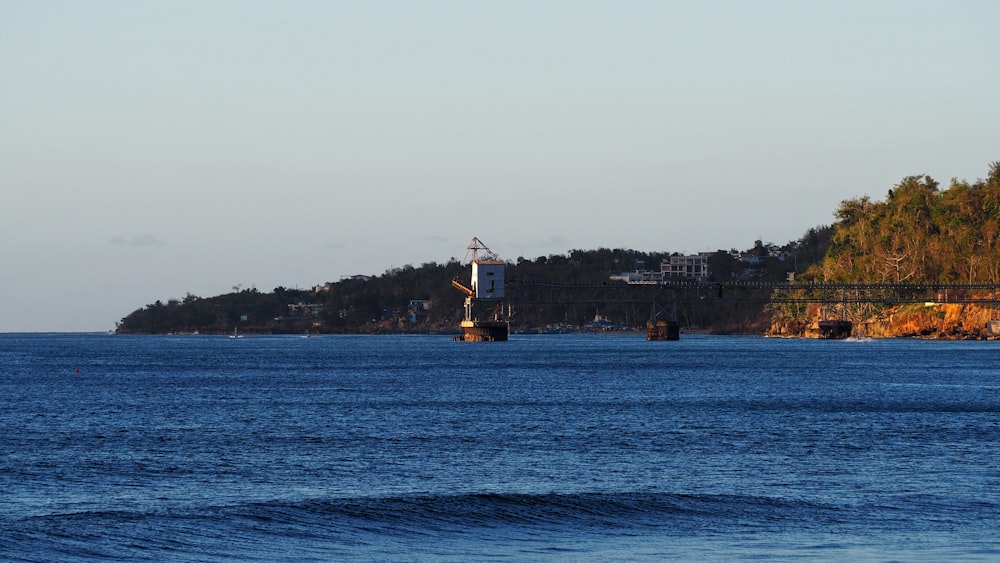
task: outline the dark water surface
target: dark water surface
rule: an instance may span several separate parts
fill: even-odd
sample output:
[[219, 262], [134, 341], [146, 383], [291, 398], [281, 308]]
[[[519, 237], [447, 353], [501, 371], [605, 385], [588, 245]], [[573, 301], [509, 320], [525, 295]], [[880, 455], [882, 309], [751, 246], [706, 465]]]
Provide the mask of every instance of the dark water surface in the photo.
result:
[[455, 343], [448, 336], [158, 337], [67, 334], [5, 334], [0, 343], [0, 559], [41, 561], [105, 559], [203, 561], [232, 560], [652, 561], [668, 559], [865, 560], [1000, 560], [1000, 342], [818, 341], [684, 335], [680, 342], [648, 342], [636, 335], [513, 336], [507, 343]]

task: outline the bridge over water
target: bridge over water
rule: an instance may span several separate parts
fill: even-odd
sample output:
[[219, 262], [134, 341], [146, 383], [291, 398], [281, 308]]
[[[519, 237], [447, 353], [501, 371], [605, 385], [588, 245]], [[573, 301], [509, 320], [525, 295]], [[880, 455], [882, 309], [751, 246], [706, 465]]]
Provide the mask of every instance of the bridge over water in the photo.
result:
[[675, 281], [640, 283], [611, 282], [597, 283], [565, 283], [511, 279], [507, 281], [507, 301], [516, 304], [573, 303], [578, 304], [592, 303], [747, 302], [806, 303], [873, 303], [889, 305], [908, 303], [935, 302], [995, 304], [1000, 296], [1000, 284], [890, 283], [812, 283], [740, 281], [720, 282]]
[[[611, 305], [626, 305], [633, 313], [632, 319], [638, 319], [639, 305], [653, 308], [649, 319], [667, 320], [675, 327], [683, 307], [683, 315], [689, 324], [700, 315], [696, 312], [712, 306], [736, 307], [753, 304], [787, 304], [794, 307], [816, 304], [821, 306], [820, 332], [827, 337], [845, 337], [851, 334], [851, 318], [861, 319], [870, 316], [874, 308], [913, 303], [973, 303], [992, 308], [991, 319], [997, 319], [1000, 294], [1000, 284], [891, 283], [811, 283], [742, 281], [716, 282], [677, 281], [642, 283], [609, 282], [599, 283], [564, 283], [511, 279], [507, 283], [506, 301], [515, 310], [550, 305], [573, 306], [594, 306], [596, 310]], [[990, 336], [1000, 335], [1000, 321], [991, 320], [987, 326]]]

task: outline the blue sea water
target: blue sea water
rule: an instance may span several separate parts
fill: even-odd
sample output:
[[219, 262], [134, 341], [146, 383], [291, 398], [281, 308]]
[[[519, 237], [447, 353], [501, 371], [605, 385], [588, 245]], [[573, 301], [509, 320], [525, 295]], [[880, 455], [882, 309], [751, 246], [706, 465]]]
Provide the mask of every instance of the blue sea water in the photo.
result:
[[83, 334], [0, 334], [0, 559], [19, 561], [116, 560], [236, 561], [399, 561], [924, 560], [1000, 560], [1000, 343], [891, 340], [852, 342], [685, 335], [677, 342], [648, 342], [640, 335], [514, 336], [505, 343], [461, 343], [444, 336], [245, 336], [134, 336]]

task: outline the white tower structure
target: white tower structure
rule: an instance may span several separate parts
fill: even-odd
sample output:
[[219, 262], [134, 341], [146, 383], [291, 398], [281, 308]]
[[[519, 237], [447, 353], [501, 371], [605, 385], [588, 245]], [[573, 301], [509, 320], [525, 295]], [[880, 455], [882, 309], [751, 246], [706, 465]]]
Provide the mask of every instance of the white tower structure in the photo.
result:
[[475, 292], [475, 298], [481, 300], [504, 300], [504, 261], [496, 259], [486, 258], [472, 261], [472, 272], [471, 285]]
[[[465, 294], [465, 317], [462, 323], [464, 334], [462, 339], [474, 341], [490, 341], [507, 340], [509, 326], [507, 321], [502, 318], [504, 291], [504, 272], [505, 262], [477, 238], [474, 237], [468, 248], [472, 255], [471, 266], [471, 283], [467, 286], [457, 278], [451, 284]], [[478, 302], [492, 302], [496, 304], [492, 320], [480, 320], [474, 316], [473, 305]]]

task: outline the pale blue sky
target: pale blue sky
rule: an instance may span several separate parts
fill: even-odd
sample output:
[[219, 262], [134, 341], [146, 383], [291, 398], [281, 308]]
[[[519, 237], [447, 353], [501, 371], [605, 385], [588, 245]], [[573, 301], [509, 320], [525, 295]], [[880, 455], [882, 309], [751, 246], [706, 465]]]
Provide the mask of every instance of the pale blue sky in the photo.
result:
[[226, 293], [233, 287], [308, 287], [355, 273], [380, 274], [389, 268], [465, 257], [467, 242], [476, 235], [508, 260], [603, 247], [689, 252], [751, 246], [756, 238], [781, 244], [800, 237], [811, 226], [831, 223], [839, 201], [868, 194], [878, 200], [905, 175], [927, 173], [946, 186], [952, 177], [976, 180], [1000, 157], [1000, 1], [973, 1], [452, 1], [0, 1], [0, 331], [105, 331], [134, 309], [157, 300]]

